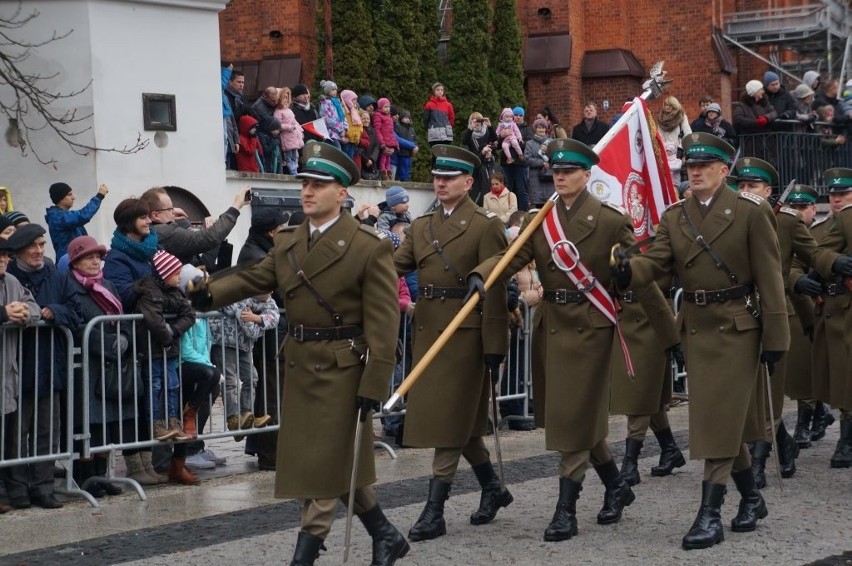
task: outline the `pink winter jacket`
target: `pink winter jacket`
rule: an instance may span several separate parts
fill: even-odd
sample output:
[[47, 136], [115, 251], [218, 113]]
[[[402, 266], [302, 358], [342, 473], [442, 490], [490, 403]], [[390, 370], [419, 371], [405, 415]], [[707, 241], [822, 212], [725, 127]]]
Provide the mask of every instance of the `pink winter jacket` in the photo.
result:
[[394, 130], [394, 122], [392, 117], [379, 111], [375, 111], [372, 116], [372, 124], [380, 145], [386, 147], [398, 149], [399, 145]]
[[301, 149], [304, 145], [304, 136], [302, 128], [297, 121], [293, 112], [288, 108], [274, 110], [273, 116], [280, 122], [282, 127], [279, 137], [282, 151], [295, 150]]

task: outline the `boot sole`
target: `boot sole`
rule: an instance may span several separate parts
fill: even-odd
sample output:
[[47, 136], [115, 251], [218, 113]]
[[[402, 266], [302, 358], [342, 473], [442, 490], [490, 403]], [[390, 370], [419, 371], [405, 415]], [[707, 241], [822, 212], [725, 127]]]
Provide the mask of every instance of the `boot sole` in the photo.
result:
[[666, 468], [662, 469], [656, 467], [652, 468], [651, 473], [652, 477], [664, 477], [672, 474], [673, 470], [682, 467], [686, 465], [686, 461], [682, 453], [679, 458], [675, 462], [671, 469]]
[[[622, 513], [619, 513], [616, 517], [609, 519], [602, 519], [598, 515], [597, 522], [598, 524], [603, 525], [613, 524], [619, 522], [622, 517]], [[634, 502], [636, 498], [634, 493], [631, 494], [627, 501], [626, 500], [622, 509], [629, 506]]]
[[682, 542], [682, 548], [686, 550], [703, 549], [711, 548], [711, 547], [724, 541], [724, 533], [722, 532], [718, 538], [708, 543], [692, 543]]
[[829, 466], [834, 469], [842, 469], [849, 468], [852, 464], [848, 462], [844, 462], [840, 463], [832, 461]]
[[481, 525], [486, 524], [492, 521], [496, 516], [500, 508], [505, 508], [509, 506], [514, 500], [512, 494], [507, 491], [506, 496], [499, 502], [498, 506], [493, 515], [489, 517], [481, 518], [474, 518], [474, 516], [470, 516], [470, 524], [475, 525]]
[[559, 542], [571, 539], [578, 534], [578, 529], [574, 529], [566, 533], [562, 533], [550, 535], [549, 536], [546, 532], [544, 536], [544, 541], [549, 542]]
[[413, 533], [409, 530], [408, 536], [408, 540], [412, 542], [419, 542], [428, 540], [432, 540], [446, 535], [446, 528], [445, 526], [436, 533], [420, 534]]
[[[748, 532], [752, 532], [756, 530], [757, 525], [756, 520], [754, 525], [740, 526], [735, 526], [733, 522], [731, 524], [731, 531], [741, 533]], [[765, 519], [768, 515], [768, 510], [765, 506], [757, 517], [757, 520]]]

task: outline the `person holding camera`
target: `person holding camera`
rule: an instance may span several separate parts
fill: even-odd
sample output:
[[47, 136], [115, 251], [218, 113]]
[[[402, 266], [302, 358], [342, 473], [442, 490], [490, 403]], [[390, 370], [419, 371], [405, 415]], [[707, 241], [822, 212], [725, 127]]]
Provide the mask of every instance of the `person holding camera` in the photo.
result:
[[471, 199], [480, 206], [483, 201], [483, 197], [490, 189], [490, 177], [494, 170], [495, 158], [493, 154], [497, 147], [497, 138], [496, 133], [490, 122], [490, 118], [485, 117], [479, 112], [474, 112], [469, 116], [468, 127], [463, 138], [463, 147], [480, 157], [481, 165], [474, 170], [474, 184], [469, 194]]

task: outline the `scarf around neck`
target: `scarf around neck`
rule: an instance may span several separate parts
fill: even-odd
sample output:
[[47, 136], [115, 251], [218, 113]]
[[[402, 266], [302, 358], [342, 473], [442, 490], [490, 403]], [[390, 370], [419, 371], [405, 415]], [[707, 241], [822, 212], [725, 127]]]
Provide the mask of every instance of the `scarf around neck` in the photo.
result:
[[150, 262], [158, 248], [158, 240], [156, 232], [152, 230], [140, 243], [124, 234], [119, 228], [115, 228], [111, 242], [111, 248], [120, 250], [136, 260], [141, 261]]
[[667, 113], [665, 110], [661, 110], [658, 115], [657, 120], [659, 127], [666, 131], [672, 131], [680, 126], [683, 119], [683, 109], [678, 109]]
[[89, 295], [99, 308], [107, 315], [119, 315], [123, 313], [122, 305], [119, 299], [102, 284], [103, 278], [103, 271], [101, 271], [95, 276], [87, 276], [75, 269], [73, 267], [70, 271], [74, 277], [89, 293]]

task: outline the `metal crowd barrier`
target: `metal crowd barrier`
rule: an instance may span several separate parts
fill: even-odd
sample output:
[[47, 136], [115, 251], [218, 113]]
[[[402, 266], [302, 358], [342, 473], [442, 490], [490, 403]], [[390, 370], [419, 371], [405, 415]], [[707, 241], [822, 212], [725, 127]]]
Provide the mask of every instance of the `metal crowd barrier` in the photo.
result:
[[[827, 188], [822, 174], [825, 170], [834, 167], [852, 167], [852, 136], [845, 144], [834, 146], [825, 146], [826, 135], [815, 132], [795, 132], [791, 130], [800, 123], [793, 121], [777, 121], [781, 127], [788, 127], [791, 131], [779, 131], [762, 134], [748, 134], [739, 136], [739, 156], [744, 157], [755, 157], [766, 160], [774, 165], [779, 172], [781, 191], [794, 178], [798, 184], [810, 185], [820, 191], [823, 195], [827, 194]], [[816, 127], [829, 125], [817, 122]]]

